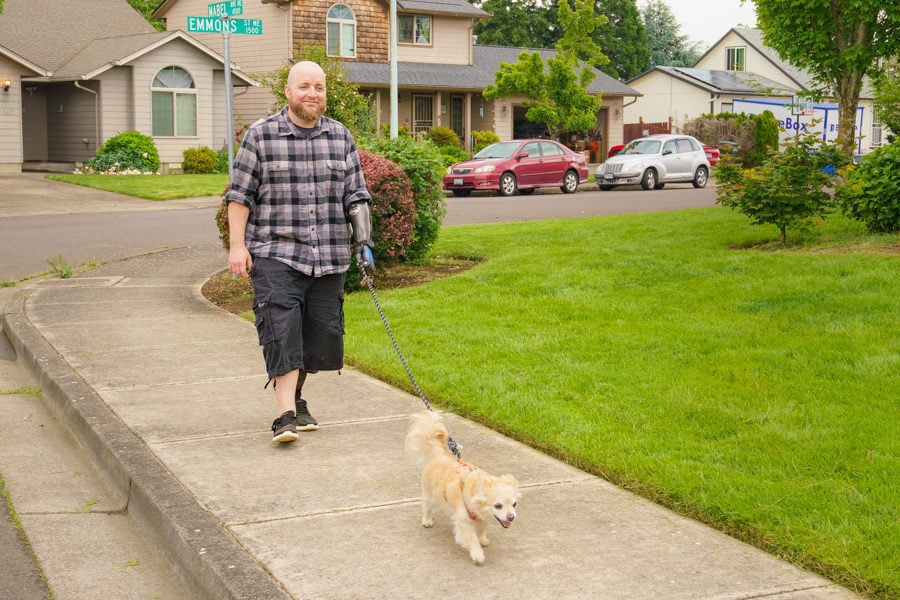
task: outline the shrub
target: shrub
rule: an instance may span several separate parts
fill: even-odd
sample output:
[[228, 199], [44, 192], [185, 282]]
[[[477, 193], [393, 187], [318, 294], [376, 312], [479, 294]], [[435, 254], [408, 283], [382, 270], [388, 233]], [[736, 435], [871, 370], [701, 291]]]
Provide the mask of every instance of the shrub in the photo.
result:
[[476, 153], [482, 149], [493, 143], [499, 142], [500, 140], [499, 136], [492, 131], [486, 130], [484, 131], [473, 131], [472, 134], [475, 140], [474, 149], [472, 150]]
[[157, 172], [160, 163], [158, 152], [151, 137], [142, 134], [136, 131], [126, 131], [107, 140], [98, 150], [96, 154], [86, 165], [86, 171], [91, 172], [120, 172], [124, 171]]
[[832, 182], [830, 172], [844, 161], [841, 154], [834, 145], [825, 143], [815, 133], [807, 132], [785, 144], [783, 151], [771, 154], [761, 167], [743, 170], [738, 159], [728, 155], [723, 156], [716, 168], [717, 184], [717, 203], [738, 211], [749, 217], [753, 224], [773, 224], [779, 228], [782, 247], [786, 246], [786, 229], [790, 226], [807, 227], [817, 218], [823, 218], [832, 208], [833, 202], [828, 190]]
[[204, 147], [190, 148], [183, 150], [182, 172], [185, 174], [211, 174], [216, 172], [216, 169], [218, 157], [215, 151], [208, 147], [204, 146]]
[[717, 115], [706, 114], [686, 123], [682, 128], [683, 133], [694, 136], [705, 145], [721, 146], [721, 142], [729, 142], [737, 145], [736, 149], [730, 144], [726, 150], [730, 153], [736, 153], [745, 169], [760, 166], [770, 154], [779, 148], [779, 124], [770, 110], [758, 115], [748, 115], [744, 113], [721, 113]]
[[217, 153], [216, 168], [215, 173], [228, 173], [229, 169], [229, 162], [228, 151], [227, 147], [220, 149]]
[[880, 233], [900, 232], [900, 140], [896, 140], [890, 144], [877, 149], [863, 157], [859, 165], [849, 170], [846, 184], [836, 189], [836, 196], [844, 213], [852, 218], [863, 222], [871, 232]]
[[459, 147], [444, 146], [439, 149], [443, 164], [444, 167], [448, 167], [453, 164], [471, 158], [472, 154]]
[[[373, 231], [372, 236], [375, 246], [373, 250], [376, 268], [398, 262], [406, 253], [414, 237], [416, 210], [410, 179], [399, 165], [381, 156], [361, 149], [359, 154], [368, 189], [372, 197], [372, 205], [371, 210]], [[345, 285], [350, 289], [359, 286], [360, 274], [354, 258], [346, 277]]]
[[430, 128], [426, 134], [426, 138], [440, 148], [447, 147], [452, 147], [457, 148], [461, 146], [459, 137], [454, 130], [444, 126]]
[[429, 141], [417, 141], [412, 138], [402, 136], [393, 139], [385, 138], [369, 140], [367, 149], [396, 163], [405, 171], [411, 183], [416, 205], [415, 229], [413, 241], [402, 259], [407, 262], [416, 263], [423, 263], [437, 238], [443, 217], [446, 212], [446, 200], [443, 193], [443, 174], [446, 170], [437, 147]]

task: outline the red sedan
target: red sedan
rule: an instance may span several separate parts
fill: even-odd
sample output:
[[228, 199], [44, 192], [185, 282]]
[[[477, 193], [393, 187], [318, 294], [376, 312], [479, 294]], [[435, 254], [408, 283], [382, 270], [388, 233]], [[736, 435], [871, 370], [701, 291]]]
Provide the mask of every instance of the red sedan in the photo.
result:
[[543, 139], [527, 139], [494, 143], [475, 154], [471, 159], [452, 165], [443, 178], [443, 188], [450, 191], [456, 196], [468, 196], [472, 191], [487, 190], [493, 191], [502, 196], [511, 196], [517, 192], [526, 195], [541, 187], [558, 187], [565, 193], [574, 193], [580, 185], [588, 181], [588, 171], [585, 154], [571, 150], [555, 141]]

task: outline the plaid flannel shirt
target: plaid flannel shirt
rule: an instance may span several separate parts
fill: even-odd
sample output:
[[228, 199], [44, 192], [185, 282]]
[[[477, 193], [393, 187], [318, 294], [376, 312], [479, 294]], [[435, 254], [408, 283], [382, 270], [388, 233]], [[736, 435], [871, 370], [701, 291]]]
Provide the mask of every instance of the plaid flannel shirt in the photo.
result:
[[246, 244], [251, 256], [276, 259], [305, 274], [319, 276], [344, 272], [349, 268], [351, 237], [346, 211], [352, 203], [371, 200], [352, 135], [340, 122], [322, 116], [313, 130], [303, 131], [289, 120], [286, 107], [278, 113], [255, 123], [247, 132], [234, 160], [232, 185], [226, 196], [226, 202], [237, 202], [251, 208], [246, 230]]

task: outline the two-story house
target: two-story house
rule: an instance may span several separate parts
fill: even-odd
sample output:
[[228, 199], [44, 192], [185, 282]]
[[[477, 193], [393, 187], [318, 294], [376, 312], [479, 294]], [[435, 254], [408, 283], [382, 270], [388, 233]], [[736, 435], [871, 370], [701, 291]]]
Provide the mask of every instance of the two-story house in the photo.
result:
[[[182, 31], [158, 32], [124, 0], [5, 0], [0, 17], [0, 173], [19, 173], [24, 167], [72, 169], [76, 163], [88, 161], [105, 141], [125, 130], [136, 130], [153, 137], [163, 165], [180, 165], [184, 149], [203, 145], [219, 149], [227, 138], [224, 59], [221, 55]], [[231, 85], [245, 88], [257, 85], [254, 80], [235, 68]]]
[[[641, 96], [626, 108], [626, 122], [654, 122], [670, 120], [676, 130], [686, 122], [705, 113], [729, 112], [755, 114], [770, 110], [783, 126], [782, 141], [804, 129], [820, 132], [824, 139], [833, 141], [837, 138], [838, 106], [835, 102], [805, 102], [797, 96], [813, 88], [813, 76], [781, 60], [775, 51], [764, 45], [761, 32], [757, 29], [733, 28], [706, 52], [692, 68], [658, 66], [629, 81], [628, 85], [641, 92]], [[882, 144], [882, 129], [874, 109], [871, 90], [864, 85], [857, 112], [856, 124], [858, 139], [856, 151], [863, 154]]]
[[[521, 98], [506, 98], [487, 102], [482, 95], [483, 89], [494, 82], [494, 75], [501, 62], [516, 62], [520, 49], [475, 45], [472, 32], [476, 19], [490, 18], [486, 12], [464, 0], [397, 0], [397, 53], [398, 123], [407, 123], [415, 133], [440, 125], [452, 128], [471, 149], [471, 131], [492, 130], [504, 139], [535, 135], [542, 130], [526, 120]], [[381, 0], [244, 0], [241, 17], [263, 21], [262, 36], [230, 36], [229, 41], [231, 60], [250, 75], [271, 72], [287, 64], [297, 50], [313, 45], [326, 48], [329, 55], [341, 58], [350, 79], [372, 97], [378, 124], [390, 123], [389, 1]], [[600, 71], [588, 91], [603, 95], [595, 132], [601, 146], [597, 154], [604, 156], [607, 147], [621, 142], [624, 105], [640, 93]], [[153, 16], [165, 19], [168, 30], [185, 29], [188, 16], [205, 14], [208, 0], [164, 0]], [[268, 89], [248, 89], [233, 99], [239, 126], [271, 112], [273, 99]], [[221, 34], [193, 34], [203, 43], [221, 52], [224, 46]], [[553, 51], [539, 50], [547, 58]], [[575, 146], [577, 139], [564, 140]]]

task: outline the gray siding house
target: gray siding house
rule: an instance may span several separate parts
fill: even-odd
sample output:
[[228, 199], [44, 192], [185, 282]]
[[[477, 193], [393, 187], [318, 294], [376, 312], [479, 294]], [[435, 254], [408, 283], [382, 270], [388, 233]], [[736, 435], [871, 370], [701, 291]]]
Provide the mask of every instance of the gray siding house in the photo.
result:
[[[56, 162], [68, 168], [92, 158], [101, 144], [124, 130], [135, 130], [153, 137], [160, 154], [162, 170], [180, 165], [184, 149], [198, 146], [223, 147], [226, 142], [224, 59], [219, 53], [181, 31], [158, 32], [124, 0], [6, 0], [0, 18], [0, 148], [0, 173], [14, 173]], [[231, 84], [246, 88], [258, 85], [252, 78], [235, 68]]]

